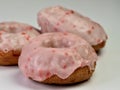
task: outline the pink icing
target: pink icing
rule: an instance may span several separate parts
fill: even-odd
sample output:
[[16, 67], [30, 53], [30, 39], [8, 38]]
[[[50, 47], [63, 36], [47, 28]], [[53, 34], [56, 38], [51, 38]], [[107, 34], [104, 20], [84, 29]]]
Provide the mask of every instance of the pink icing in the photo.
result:
[[39, 35], [39, 32], [33, 27], [29, 25], [21, 23], [15, 22], [2, 22], [4, 23], [0, 23], [0, 50], [5, 51], [3, 52], [7, 52], [11, 50], [22, 50], [20, 49], [24, 46], [23, 45], [27, 44], [30, 40]]
[[107, 36], [105, 32], [101, 26], [97, 23], [86, 17], [81, 15], [78, 13], [72, 10], [67, 9], [60, 6], [54, 6], [56, 7], [52, 7], [41, 10], [38, 14], [38, 23], [41, 27], [42, 28], [42, 32], [51, 32], [60, 31], [64, 32], [65, 31], [73, 33], [77, 35], [79, 35], [87, 41], [92, 45], [96, 45], [106, 40], [107, 38]]
[[42, 81], [52, 76], [52, 75], [56, 75], [61, 78], [64, 79], [68, 77], [78, 68], [80, 67], [89, 66], [90, 69], [94, 70], [94, 63], [96, 62], [97, 58], [97, 56], [93, 48], [84, 40], [78, 36], [70, 33], [55, 32], [53, 33], [48, 33], [42, 34], [37, 37], [34, 39], [28, 44], [23, 47], [22, 52], [19, 59], [19, 62], [18, 62], [20, 70], [24, 73], [24, 75], [38, 81]]

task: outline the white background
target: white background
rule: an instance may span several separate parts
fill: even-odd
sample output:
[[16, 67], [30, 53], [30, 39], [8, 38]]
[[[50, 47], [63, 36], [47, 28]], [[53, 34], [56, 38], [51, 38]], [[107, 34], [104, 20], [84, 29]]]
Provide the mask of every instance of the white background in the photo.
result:
[[89, 17], [95, 21], [99, 22], [104, 28], [107, 34], [108, 34], [108, 38], [107, 43], [104, 49], [101, 51], [95, 72], [90, 80], [86, 82], [75, 85], [69, 86], [59, 86], [47, 85], [39, 83], [37, 83], [24, 77], [20, 71], [19, 70], [17, 66], [0, 66], [0, 90], [120, 90], [120, 41], [120, 0], [0, 0], [0, 22], [5, 21], [17, 21], [33, 25], [33, 26], [38, 27], [37, 20], [37, 14], [40, 9], [51, 6], [56, 5], [61, 5], [66, 7], [77, 11], [84, 15]]

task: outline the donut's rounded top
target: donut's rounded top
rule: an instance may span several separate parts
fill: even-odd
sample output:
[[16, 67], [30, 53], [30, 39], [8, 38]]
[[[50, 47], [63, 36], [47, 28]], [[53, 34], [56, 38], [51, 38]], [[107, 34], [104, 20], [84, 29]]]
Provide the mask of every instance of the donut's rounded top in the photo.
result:
[[94, 63], [96, 62], [97, 58], [97, 56], [94, 50], [91, 46], [91, 45], [86, 42], [85, 40], [78, 36], [70, 33], [62, 32], [55, 32], [53, 33], [48, 33], [42, 34], [37, 37], [34, 39], [28, 44], [23, 47], [22, 52], [19, 59], [19, 67], [24, 74], [25, 75], [28, 77], [30, 77], [35, 80], [40, 81], [42, 81], [54, 75], [56, 75], [61, 78], [64, 79], [68, 77], [74, 72], [77, 68], [87, 66], [92, 70], [94, 70]]
[[38, 30], [35, 28], [29, 25], [23, 23], [15, 22], [4, 22], [0, 23], [0, 50], [4, 51], [2, 52], [7, 52], [11, 50], [21, 50], [21, 49], [23, 46], [24, 45], [28, 43], [28, 41], [29, 41], [40, 34]]
[[69, 32], [79, 35], [87, 41], [92, 45], [97, 45], [103, 42], [104, 41], [106, 41], [107, 37], [107, 36], [103, 28], [97, 23], [93, 21], [87, 17], [84, 16], [72, 10], [67, 9], [60, 6], [53, 6], [55, 7], [51, 7], [41, 10], [38, 14], [38, 23], [41, 27], [42, 28], [42, 32], [52, 32], [56, 31]]

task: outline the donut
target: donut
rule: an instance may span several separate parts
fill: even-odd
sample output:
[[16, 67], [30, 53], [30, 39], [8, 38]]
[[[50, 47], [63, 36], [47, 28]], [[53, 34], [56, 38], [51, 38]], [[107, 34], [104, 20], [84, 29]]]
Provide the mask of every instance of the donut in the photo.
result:
[[79, 36], [76, 35], [68, 32], [53, 32], [51, 33], [46, 33], [42, 34], [35, 38], [23, 47], [22, 50], [21, 54], [18, 61], [18, 65], [20, 70], [23, 74], [26, 77], [38, 82], [50, 84], [56, 84], [61, 85], [68, 84], [72, 84], [84, 81], [89, 79], [92, 75], [95, 69], [96, 62], [97, 60], [97, 56], [95, 51], [88, 42], [87, 42]]
[[65, 7], [59, 6], [52, 6], [54, 7], [49, 7], [39, 11], [38, 14], [38, 24], [41, 26], [42, 30], [43, 33], [48, 32], [68, 32], [73, 33], [80, 36], [90, 43], [91, 46], [93, 46], [93, 48], [97, 51], [105, 46], [106, 40], [107, 40], [107, 36], [104, 30], [101, 25], [93, 21], [89, 18], [82, 15], [72, 10], [64, 8]]
[[0, 65], [17, 65], [18, 63], [18, 58], [21, 52], [22, 47], [26, 44], [31, 40], [40, 34], [40, 31], [39, 33], [38, 29], [35, 28], [30, 25], [28, 25], [26, 24], [13, 21], [10, 22], [10, 21], [6, 22], [1, 22], [0, 25]]

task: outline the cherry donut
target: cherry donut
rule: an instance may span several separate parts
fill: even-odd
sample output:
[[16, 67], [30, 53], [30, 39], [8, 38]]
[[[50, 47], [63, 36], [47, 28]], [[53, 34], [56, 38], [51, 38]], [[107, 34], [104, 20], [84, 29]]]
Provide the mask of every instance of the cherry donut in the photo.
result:
[[107, 36], [103, 28], [97, 23], [93, 21], [87, 17], [84, 16], [72, 10], [67, 9], [60, 6], [53, 6], [55, 7], [51, 7], [41, 10], [38, 14], [38, 24], [41, 26], [43, 34], [45, 32], [68, 32], [73, 33], [80, 36], [90, 43], [96, 51], [97, 51], [105, 46], [105, 41], [106, 43]]
[[23, 23], [15, 22], [1, 22], [0, 25], [0, 65], [16, 65], [18, 62], [18, 58], [21, 52], [22, 47], [26, 44], [32, 39], [40, 34], [40, 32], [35, 28], [29, 25]]
[[71, 33], [65, 32], [55, 32], [51, 33], [46, 33], [42, 34], [35, 38], [29, 43], [22, 48], [22, 51], [20, 56], [19, 59], [18, 65], [20, 69], [25, 76], [30, 78], [36, 81], [44, 83], [53, 84], [71, 84], [87, 80], [91, 77], [93, 72], [95, 69], [95, 65], [97, 58], [96, 52], [95, 51], [91, 46], [90, 44], [80, 37]]

